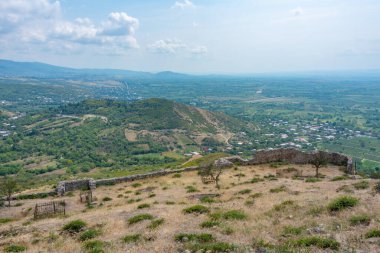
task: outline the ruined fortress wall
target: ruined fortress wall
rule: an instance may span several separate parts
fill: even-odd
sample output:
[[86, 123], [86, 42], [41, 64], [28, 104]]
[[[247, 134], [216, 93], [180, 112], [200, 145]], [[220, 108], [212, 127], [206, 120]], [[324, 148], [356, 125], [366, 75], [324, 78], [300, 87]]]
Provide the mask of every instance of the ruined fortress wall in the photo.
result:
[[[256, 152], [251, 160], [245, 160], [238, 156], [234, 156], [223, 158], [237, 165], [253, 165], [277, 162], [284, 162], [296, 164], [307, 164], [312, 162], [318, 155], [322, 155], [330, 164], [341, 166], [346, 166], [346, 173], [354, 175], [355, 173], [355, 169], [353, 165], [352, 158], [342, 154], [322, 151], [314, 152], [310, 153], [290, 148], [285, 149], [261, 150]], [[112, 185], [124, 182], [130, 182], [143, 179], [162, 176], [174, 173], [179, 173], [189, 171], [198, 170], [198, 167], [189, 167], [189, 168], [173, 170], [161, 170], [147, 173], [115, 178], [111, 178], [95, 180], [91, 179], [85, 179], [70, 181], [63, 181], [59, 183], [56, 191], [58, 195], [62, 195], [66, 192], [81, 189], [94, 189], [98, 186], [105, 185]]]
[[320, 155], [326, 159], [327, 163], [339, 166], [346, 166], [346, 172], [350, 174], [355, 174], [352, 158], [347, 156], [343, 154], [331, 152], [321, 151], [309, 153], [305, 152], [295, 149], [289, 148], [284, 149], [260, 150], [256, 152], [252, 159], [247, 161], [246, 164], [253, 165], [258, 164], [262, 164], [276, 162], [284, 162], [298, 164], [307, 164], [312, 162], [316, 157]]
[[56, 191], [58, 195], [62, 196], [65, 192], [83, 189], [94, 189], [98, 186], [105, 185], [112, 185], [124, 182], [129, 182], [149, 178], [167, 175], [170, 174], [183, 172], [197, 170], [199, 167], [188, 167], [188, 168], [173, 170], [163, 170], [142, 174], [138, 174], [129, 176], [113, 178], [109, 178], [96, 180], [90, 179], [85, 179], [69, 181], [61, 181], [58, 185]]

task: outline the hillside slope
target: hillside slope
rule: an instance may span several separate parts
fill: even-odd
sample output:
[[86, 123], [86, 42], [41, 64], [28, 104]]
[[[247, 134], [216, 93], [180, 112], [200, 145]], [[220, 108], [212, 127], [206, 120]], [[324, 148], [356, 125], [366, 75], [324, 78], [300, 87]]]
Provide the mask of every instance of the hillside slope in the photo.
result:
[[[14, 134], [6, 138], [0, 140], [0, 175], [17, 175], [19, 180], [25, 186], [33, 188], [33, 184], [54, 183], [60, 178], [73, 178], [90, 176], [105, 177], [124, 175], [133, 170], [147, 170], [182, 165], [186, 160], [185, 154], [191, 152], [200, 152], [204, 149], [215, 151], [223, 151], [228, 144], [228, 140], [238, 132], [243, 130], [250, 131], [248, 125], [244, 122], [221, 113], [208, 111], [163, 99], [150, 99], [132, 102], [103, 100], [87, 100], [80, 103], [67, 105], [57, 109], [53, 109], [28, 115], [11, 122], [16, 127], [9, 130]], [[8, 124], [10, 121], [4, 118], [0, 123]]]
[[[96, 200], [91, 206], [79, 202], [79, 190], [56, 200], [66, 200], [66, 216], [34, 220], [32, 212], [24, 211], [34, 207], [36, 203], [44, 203], [54, 199], [21, 200], [13, 203], [11, 208], [0, 208], [0, 216], [4, 222], [0, 227], [0, 250], [14, 245], [27, 247], [28, 252], [150, 252], [221, 252], [241, 253], [256, 252], [280, 253], [291, 252], [356, 252], [360, 253], [379, 252], [380, 238], [380, 194], [373, 194], [372, 189], [376, 181], [371, 179], [359, 180], [352, 180], [335, 166], [322, 167], [321, 172], [326, 177], [318, 179], [314, 178], [315, 170], [311, 165], [283, 165], [276, 168], [268, 165], [235, 167], [224, 171], [220, 181], [220, 189], [215, 188], [215, 183], [203, 184], [197, 172], [188, 172], [109, 186], [102, 186], [93, 191], [93, 195]], [[71, 233], [63, 227], [70, 222], [78, 219], [85, 222], [84, 228]], [[343, 196], [352, 200], [338, 206], [334, 201]], [[332, 209], [337, 206], [342, 208], [338, 210]]]

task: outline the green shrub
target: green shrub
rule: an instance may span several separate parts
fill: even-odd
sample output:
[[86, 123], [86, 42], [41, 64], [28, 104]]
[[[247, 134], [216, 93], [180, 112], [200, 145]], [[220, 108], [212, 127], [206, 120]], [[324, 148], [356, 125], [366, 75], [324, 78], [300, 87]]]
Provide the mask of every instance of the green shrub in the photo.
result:
[[171, 177], [176, 178], [180, 178], [182, 175], [180, 173], [176, 173]]
[[217, 201], [212, 197], [208, 196], [203, 196], [205, 197], [201, 197], [200, 200], [202, 203], [213, 203]]
[[283, 236], [296, 235], [300, 235], [304, 229], [303, 227], [296, 227], [290, 226], [286, 226], [283, 228], [283, 232], [282, 234]]
[[122, 240], [126, 243], [135, 243], [141, 240], [142, 237], [141, 234], [129, 234], [131, 235], [127, 235], [122, 238]]
[[313, 178], [307, 178], [305, 181], [305, 182], [310, 183], [320, 182], [322, 180], [320, 178], [316, 178], [312, 177]]
[[254, 178], [249, 181], [251, 183], [257, 183], [265, 180], [257, 177]]
[[109, 197], [105, 197], [101, 200], [104, 201], [111, 201], [113, 199]]
[[355, 189], [359, 190], [364, 189], [368, 189], [369, 187], [369, 182], [367, 181], [362, 181], [358, 182], [353, 184], [353, 185]]
[[68, 223], [69, 224], [64, 225], [63, 230], [72, 233], [77, 233], [83, 230], [87, 224], [84, 221], [80, 220], [74, 220]]
[[243, 220], [247, 219], [247, 215], [242, 211], [238, 210], [232, 210], [225, 212], [222, 216], [224, 219], [229, 220]]
[[209, 212], [209, 208], [205, 207], [207, 206], [199, 205], [196, 205], [189, 207], [183, 210], [184, 213], [199, 213], [197, 214], [207, 213]]
[[175, 236], [175, 240], [181, 242], [189, 241], [193, 241], [199, 243], [203, 243], [210, 242], [215, 240], [212, 234], [205, 233], [199, 234], [191, 234], [181, 233]]
[[260, 192], [252, 194], [248, 197], [253, 198], [257, 198], [262, 196], [263, 194]]
[[237, 248], [236, 247], [235, 245], [222, 242], [214, 242], [212, 243], [196, 244], [191, 246], [190, 248], [193, 252], [197, 252], [202, 250], [202, 252], [224, 253], [235, 252], [233, 251]]
[[87, 241], [83, 246], [86, 251], [90, 253], [102, 253], [104, 252], [103, 248], [104, 246], [104, 242], [99, 240], [93, 240], [91, 241]]
[[153, 220], [149, 226], [147, 227], [151, 229], [155, 229], [163, 224], [164, 224], [164, 220], [162, 217], [161, 219], [157, 219]]
[[149, 208], [150, 206], [150, 204], [146, 203], [138, 205], [138, 207], [136, 208], [140, 209]]
[[199, 192], [197, 191], [199, 190], [195, 187], [190, 185], [191, 186], [187, 186], [186, 189], [187, 189], [187, 193]]
[[220, 225], [220, 222], [216, 221], [205, 221], [201, 223], [200, 226], [202, 228], [210, 228], [215, 227]]
[[326, 249], [328, 248], [334, 250], [338, 250], [340, 246], [339, 242], [335, 240], [330, 238], [325, 238], [316, 236], [312, 236], [310, 237], [303, 237], [293, 240], [288, 241], [287, 244], [293, 247], [307, 247], [314, 246], [319, 248]]
[[12, 221], [14, 220], [11, 218], [0, 218], [0, 224], [4, 224]]
[[140, 183], [134, 183], [131, 185], [134, 189], [135, 188], [142, 186], [142, 184]]
[[4, 252], [23, 252], [27, 250], [27, 247], [22, 245], [10, 245], [4, 248]]
[[341, 196], [331, 201], [328, 206], [328, 210], [331, 212], [341, 211], [341, 210], [352, 207], [356, 206], [359, 202], [360, 201], [356, 198], [349, 196]]
[[371, 220], [371, 219], [368, 215], [364, 214], [360, 215], [351, 216], [349, 220], [350, 221], [350, 225], [352, 226], [361, 225], [369, 225]]
[[287, 200], [285, 201], [280, 204], [274, 206], [273, 209], [275, 211], [280, 212], [278, 211], [283, 211], [288, 207], [293, 207], [297, 206], [295, 202], [292, 200]]
[[270, 189], [270, 192], [273, 193], [277, 193], [282, 192], [286, 190], [286, 186], [282, 185], [282, 186], [275, 188]]
[[154, 217], [152, 215], [148, 214], [140, 214], [136, 215], [128, 219], [128, 222], [130, 225], [133, 224], [140, 222], [144, 220], [152, 220]]
[[380, 237], [380, 229], [373, 229], [369, 231], [365, 234], [366, 239], [367, 238], [375, 238]]
[[331, 181], [339, 181], [346, 180], [349, 178], [346, 176], [337, 176], [333, 178], [332, 177]]
[[229, 210], [231, 211], [223, 212], [217, 212], [210, 214], [210, 217], [214, 220], [224, 219], [229, 220], [243, 220], [247, 219], [247, 215], [242, 211], [238, 210]]
[[165, 204], [168, 205], [173, 205], [176, 203], [173, 201], [166, 201]]
[[81, 233], [80, 237], [79, 235], [79, 240], [81, 241], [85, 241], [91, 239], [92, 239], [100, 235], [102, 233], [98, 230], [92, 229], [88, 229], [90, 230], [87, 230]]
[[250, 189], [245, 189], [240, 191], [237, 193], [242, 195], [244, 194], [248, 194], [251, 193], [252, 190]]

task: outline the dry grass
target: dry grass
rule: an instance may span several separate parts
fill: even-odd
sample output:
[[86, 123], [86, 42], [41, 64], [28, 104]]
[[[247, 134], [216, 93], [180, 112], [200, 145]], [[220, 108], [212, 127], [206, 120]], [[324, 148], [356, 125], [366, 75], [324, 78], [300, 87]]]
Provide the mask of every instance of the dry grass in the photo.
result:
[[[93, 193], [97, 200], [92, 209], [79, 202], [79, 192], [75, 192], [73, 196], [64, 197], [67, 203], [67, 216], [33, 221], [31, 212], [26, 211], [37, 202], [45, 202], [53, 199], [19, 201], [24, 205], [18, 207], [0, 208], [0, 218], [10, 218], [14, 220], [0, 225], [0, 252], [10, 244], [26, 245], [29, 252], [83, 252], [84, 243], [80, 241], [79, 236], [62, 234], [62, 227], [70, 221], [81, 219], [87, 223], [86, 229], [94, 229], [102, 232], [95, 239], [102, 241], [105, 252], [179, 252], [187, 247], [185, 243], [175, 241], [175, 236], [182, 233], [189, 234], [210, 233], [217, 242], [223, 242], [254, 249], [257, 245], [283, 245], [286, 240], [307, 236], [334, 237], [340, 244], [342, 249], [356, 249], [356, 252], [379, 252], [380, 241], [375, 238], [365, 239], [367, 231], [380, 228], [380, 195], [371, 195], [371, 189], [355, 190], [351, 195], [361, 200], [357, 206], [332, 214], [325, 208], [332, 199], [347, 194], [335, 191], [341, 186], [357, 182], [352, 180], [330, 181], [333, 177], [341, 176], [342, 172], [336, 167], [331, 166], [320, 170], [326, 177], [319, 182], [306, 183], [304, 180], [292, 179], [288, 171], [281, 173], [281, 169], [286, 170], [289, 166], [274, 168], [264, 165], [243, 167], [226, 171], [222, 176], [220, 190], [216, 189], [214, 184], [203, 185], [196, 172], [182, 173], [181, 178], [175, 178], [171, 175], [139, 181], [140, 186], [132, 187], [132, 182], [99, 188]], [[213, 221], [212, 213], [224, 213], [231, 210], [239, 210], [248, 216], [244, 219], [238, 220], [220, 219], [215, 221], [213, 226], [201, 226], [205, 221]], [[365, 213], [372, 219], [368, 225], [350, 226], [350, 217]], [[210, 213], [200, 213], [184, 214], [183, 209], [200, 204], [210, 208]], [[221, 195], [213, 201], [202, 203], [200, 199], [188, 197], [197, 194], [211, 194], [216, 193]], [[314, 169], [310, 166], [291, 165], [298, 171], [302, 171], [302, 176], [314, 176]], [[153, 218], [131, 224], [127, 221], [138, 214], [150, 214]], [[302, 232], [284, 237], [284, 230], [289, 227], [302, 228]], [[125, 243], [122, 238], [139, 233], [142, 239], [132, 243]], [[263, 179], [265, 176], [277, 174], [278, 180], [267, 179], [250, 181], [255, 177]], [[152, 222], [159, 219], [163, 221], [155, 230], [151, 228]], [[200, 191], [195, 193], [188, 192], [187, 186], [192, 186]], [[284, 186], [284, 191], [270, 192], [270, 189], [275, 189]], [[324, 250], [311, 247], [312, 252], [321, 252]], [[156, 187], [151, 191], [140, 191], [148, 187]], [[145, 209], [137, 208], [143, 204], [150, 204]], [[112, 201], [101, 201], [106, 197], [112, 198]], [[240, 172], [246, 177], [235, 177]], [[251, 205], [246, 205], [246, 201], [252, 201]], [[373, 187], [374, 181], [367, 180]], [[238, 194], [244, 192], [248, 194]]]

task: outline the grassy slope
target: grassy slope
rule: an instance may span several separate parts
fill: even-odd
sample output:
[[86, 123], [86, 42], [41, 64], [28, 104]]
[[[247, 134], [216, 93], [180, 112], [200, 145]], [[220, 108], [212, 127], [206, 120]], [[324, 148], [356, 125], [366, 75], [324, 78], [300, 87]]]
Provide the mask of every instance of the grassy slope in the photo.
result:
[[[97, 202], [92, 209], [78, 202], [78, 192], [74, 192], [74, 196], [66, 196], [67, 210], [67, 217], [36, 220], [31, 219], [32, 213], [24, 211], [34, 206], [36, 202], [45, 202], [49, 200], [21, 200], [22, 206], [0, 209], [0, 217], [7, 218], [5, 224], [0, 224], [0, 233], [9, 235], [0, 238], [0, 249], [15, 244], [27, 246], [30, 252], [46, 251], [67, 252], [80, 252], [87, 242], [81, 242], [78, 235], [67, 235], [61, 232], [64, 225], [73, 220], [82, 219], [87, 223], [86, 229], [96, 229], [102, 232], [93, 239], [102, 241], [102, 248], [107, 252], [183, 252], [185, 248], [194, 247], [191, 243], [175, 242], [175, 236], [181, 233], [210, 233], [216, 241], [235, 245], [242, 250], [249, 249], [265, 248], [270, 252], [327, 252], [317, 246], [304, 246], [292, 248], [291, 243], [305, 241], [312, 236], [333, 239], [340, 243], [339, 252], [349, 249], [359, 252], [376, 252], [380, 244], [380, 239], [373, 238], [372, 242], [364, 237], [368, 231], [380, 228], [380, 207], [379, 194], [371, 195], [371, 188], [375, 182], [369, 179], [369, 188], [358, 190], [352, 185], [360, 181], [347, 179], [340, 181], [330, 181], [343, 173], [336, 167], [321, 168], [321, 173], [327, 176], [322, 181], [311, 183], [293, 179], [287, 165], [278, 168], [262, 165], [227, 170], [221, 177], [221, 189], [217, 190], [213, 184], [203, 185], [196, 172], [183, 173], [180, 177], [171, 175], [139, 181], [135, 184], [127, 183], [98, 188], [94, 192]], [[218, 218], [213, 226], [202, 228], [200, 224], [218, 215], [200, 214], [184, 214], [183, 209], [200, 204], [206, 206], [213, 213], [225, 213], [232, 210], [239, 210], [245, 217], [236, 212]], [[332, 200], [343, 195], [349, 195], [359, 199], [358, 205], [336, 213], [329, 213], [327, 206]], [[139, 214], [148, 214], [153, 216], [155, 220], [163, 219], [163, 223], [156, 229], [151, 229], [152, 220], [145, 220], [131, 225], [127, 220]], [[204, 203], [189, 196], [216, 192], [222, 195], [212, 203]], [[369, 225], [352, 225], [350, 219], [355, 216], [364, 214], [369, 217]], [[295, 169], [302, 171], [304, 176], [312, 176], [315, 170], [310, 166], [290, 165]], [[141, 239], [134, 243], [123, 242], [124, 236], [140, 233]], [[281, 175], [275, 180], [267, 175], [276, 175], [277, 171]], [[199, 192], [188, 193], [189, 186]], [[252, 178], [260, 178], [254, 183], [249, 183]], [[152, 191], [139, 191], [153, 186]], [[243, 220], [234, 220], [233, 217], [243, 217]], [[15, 235], [10, 235], [9, 231], [17, 231]], [[107, 196], [111, 201], [102, 201]]]

